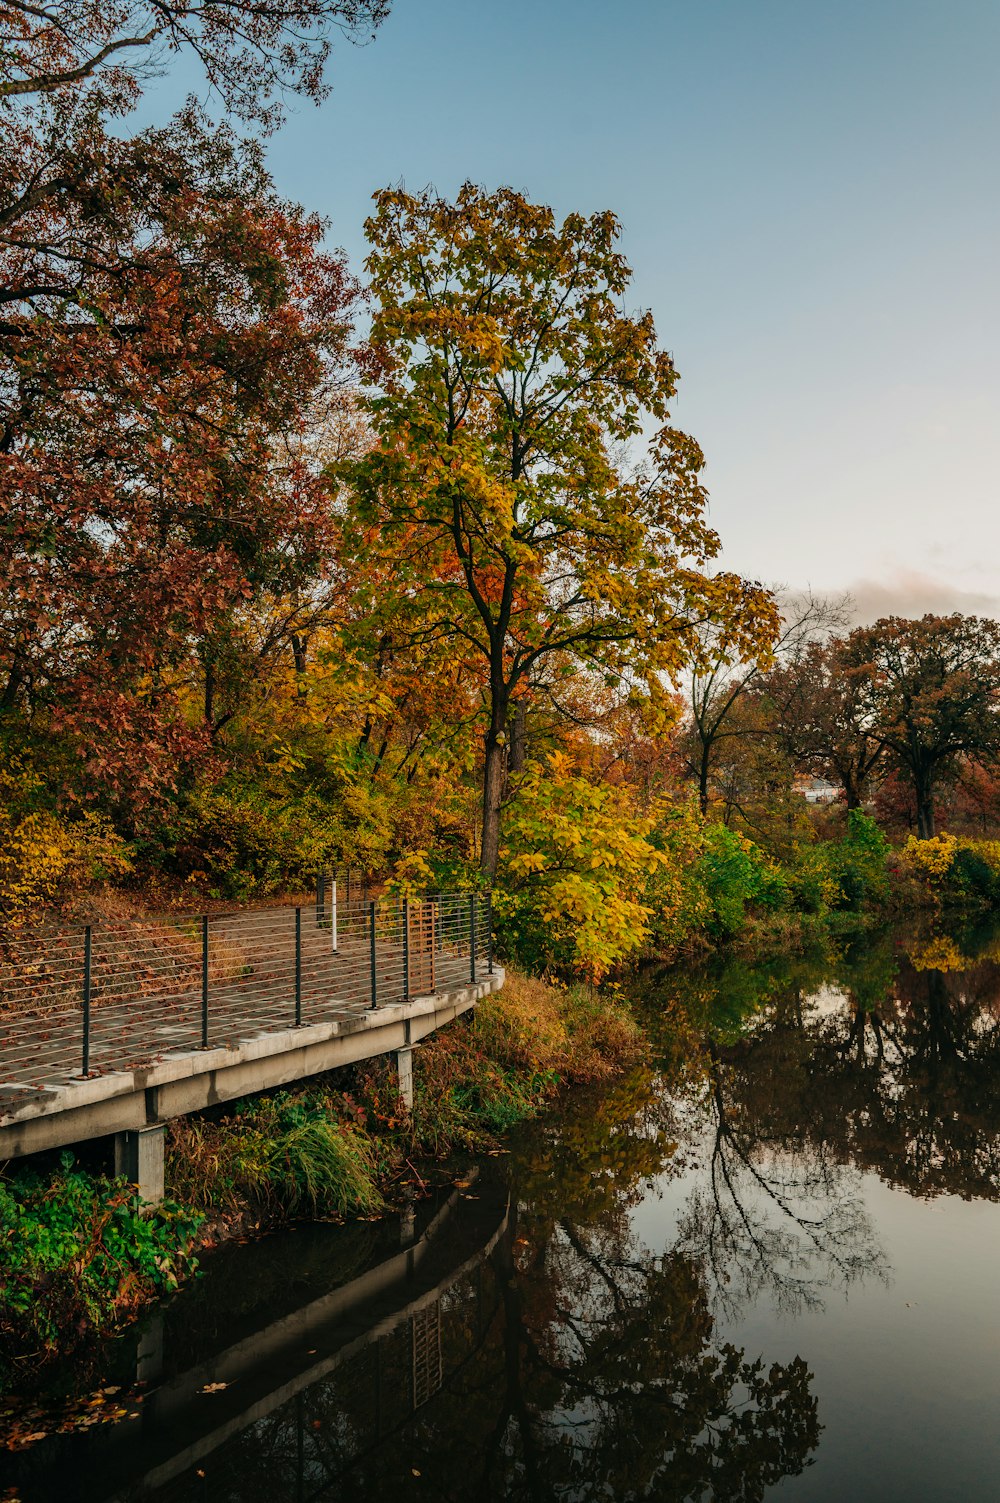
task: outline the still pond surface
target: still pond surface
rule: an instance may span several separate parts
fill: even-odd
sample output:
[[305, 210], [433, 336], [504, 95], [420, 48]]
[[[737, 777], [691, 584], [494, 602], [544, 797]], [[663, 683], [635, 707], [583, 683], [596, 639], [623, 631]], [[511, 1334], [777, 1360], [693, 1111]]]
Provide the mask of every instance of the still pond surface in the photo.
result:
[[294, 1503], [304, 1500], [587, 1500], [788, 1499], [798, 1503], [973, 1503], [1000, 1498], [1000, 944], [994, 934], [907, 937], [867, 936], [838, 958], [804, 957], [764, 970], [731, 964], [713, 971], [647, 973], [636, 992], [657, 1044], [658, 1064], [519, 1131], [507, 1157], [488, 1160], [452, 1193], [395, 1222], [303, 1228], [215, 1256], [205, 1275], [115, 1348], [101, 1370], [126, 1418], [44, 1440], [9, 1459], [5, 1481], [27, 1503], [50, 1499]]

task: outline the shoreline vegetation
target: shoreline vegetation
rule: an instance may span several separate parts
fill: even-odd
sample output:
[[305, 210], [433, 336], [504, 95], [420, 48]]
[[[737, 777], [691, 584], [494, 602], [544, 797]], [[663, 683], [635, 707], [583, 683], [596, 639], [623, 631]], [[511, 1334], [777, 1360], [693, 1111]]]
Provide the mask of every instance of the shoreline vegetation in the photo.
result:
[[46, 1375], [47, 1366], [126, 1326], [146, 1305], [168, 1294], [197, 1269], [199, 1256], [233, 1237], [249, 1238], [303, 1217], [338, 1222], [350, 1217], [379, 1215], [462, 1172], [472, 1154], [497, 1151], [503, 1132], [541, 1110], [563, 1087], [606, 1080], [642, 1059], [646, 1048], [641, 1032], [617, 991], [557, 985], [511, 972], [503, 992], [485, 998], [473, 1015], [436, 1035], [416, 1052], [412, 1114], [400, 1102], [390, 1064], [382, 1059], [286, 1090], [244, 1100], [223, 1112], [174, 1121], [169, 1128], [167, 1154], [168, 1201], [151, 1213], [140, 1213], [129, 1185], [61, 1157], [57, 1168], [19, 1170], [0, 1182], [0, 1394], [30, 1387]]
[[[168, 1203], [151, 1214], [140, 1214], [129, 1186], [63, 1156], [57, 1165], [21, 1168], [0, 1181], [0, 1391], [31, 1387], [55, 1360], [72, 1356], [90, 1341], [113, 1333], [196, 1271], [199, 1258], [230, 1238], [250, 1239], [291, 1221], [379, 1216], [464, 1172], [470, 1156], [499, 1151], [504, 1132], [542, 1110], [566, 1088], [610, 1079], [649, 1059], [651, 1044], [619, 981], [537, 979], [512, 966], [504, 990], [483, 1000], [473, 1015], [444, 1030], [416, 1051], [412, 1113], [400, 1103], [389, 1061], [379, 1060], [170, 1124], [167, 1151]], [[951, 915], [977, 916], [995, 906], [1000, 892], [1000, 844], [944, 835], [892, 850], [867, 815], [853, 813], [841, 838], [813, 845], [795, 869], [766, 855], [744, 836], [704, 824], [693, 850], [691, 823], [682, 828], [686, 859], [667, 889], [673, 905], [650, 913], [633, 946], [632, 963], [665, 965], [733, 960], [749, 965], [810, 950], [832, 949], [907, 912], [922, 913], [930, 924], [929, 965], [956, 947], [933, 938], [937, 922]], [[499, 908], [507, 948], [536, 963], [545, 917], [522, 904]], [[663, 863], [656, 864], [649, 880], [663, 891]], [[559, 943], [554, 925], [546, 942]]]
[[[0, 1181], [0, 1382], [5, 1390], [33, 1380], [48, 1364], [121, 1327], [196, 1271], [199, 1256], [232, 1237], [251, 1238], [287, 1221], [379, 1215], [461, 1171], [471, 1154], [497, 1151], [504, 1132], [540, 1111], [566, 1087], [609, 1079], [649, 1056], [649, 1041], [619, 985], [602, 974], [608, 951], [625, 949], [624, 913], [631, 921], [629, 962], [696, 963], [730, 955], [748, 962], [831, 944], [911, 911], [934, 916], [987, 911], [1000, 899], [1000, 843], [945, 835], [892, 849], [870, 816], [852, 810], [840, 838], [815, 842], [781, 861], [738, 832], [677, 812], [663, 830], [636, 830], [615, 871], [606, 859], [592, 884], [600, 883], [589, 929], [583, 915], [569, 947], [567, 913], [543, 879], [497, 897], [501, 944], [515, 959], [503, 991], [484, 1000], [471, 1017], [444, 1030], [416, 1052], [414, 1110], [403, 1107], [385, 1059], [171, 1124], [168, 1134], [168, 1202], [152, 1214], [140, 1214], [128, 1185], [62, 1157], [58, 1167], [19, 1169]], [[422, 856], [396, 874], [409, 891], [427, 865]], [[641, 904], [619, 887], [642, 871], [646, 881]], [[560, 964], [565, 979], [534, 979], [526, 968], [545, 968], [552, 977]]]

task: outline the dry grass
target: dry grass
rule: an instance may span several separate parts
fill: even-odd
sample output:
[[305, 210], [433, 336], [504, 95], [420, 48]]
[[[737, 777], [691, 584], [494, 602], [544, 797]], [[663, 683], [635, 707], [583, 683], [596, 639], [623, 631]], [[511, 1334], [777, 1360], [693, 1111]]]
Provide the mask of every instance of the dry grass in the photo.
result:
[[472, 1036], [498, 1064], [531, 1072], [555, 1072], [564, 1082], [579, 1083], [609, 1078], [641, 1057], [644, 1047], [641, 1033], [627, 1007], [612, 989], [600, 991], [581, 985], [566, 988], [508, 970], [504, 989], [480, 1003], [471, 1025]]

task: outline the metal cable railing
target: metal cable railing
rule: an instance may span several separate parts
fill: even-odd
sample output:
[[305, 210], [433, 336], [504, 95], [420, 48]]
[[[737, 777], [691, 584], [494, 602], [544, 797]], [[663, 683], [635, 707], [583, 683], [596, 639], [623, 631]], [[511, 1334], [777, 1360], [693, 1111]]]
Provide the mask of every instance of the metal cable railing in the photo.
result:
[[490, 893], [435, 893], [416, 898], [371, 895], [367, 884], [341, 882], [325, 874], [318, 881], [314, 903], [196, 915], [162, 915], [71, 926], [41, 935], [22, 934], [11, 939], [0, 965], [0, 1086], [37, 1085], [47, 1080], [134, 1067], [168, 1052], [231, 1043], [242, 1036], [335, 1019], [477, 983], [493, 972], [492, 911]]

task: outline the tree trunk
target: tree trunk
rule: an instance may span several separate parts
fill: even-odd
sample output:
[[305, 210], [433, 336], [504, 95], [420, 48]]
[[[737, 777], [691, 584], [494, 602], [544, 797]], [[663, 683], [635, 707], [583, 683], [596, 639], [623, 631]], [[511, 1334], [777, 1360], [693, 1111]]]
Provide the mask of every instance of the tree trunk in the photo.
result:
[[527, 760], [527, 700], [522, 697], [515, 704], [509, 730], [510, 742], [508, 762], [508, 771], [513, 774], [523, 771]]
[[914, 778], [914, 788], [916, 800], [917, 832], [919, 839], [929, 839], [935, 836], [935, 824], [933, 800], [933, 784], [929, 773], [919, 771]]
[[214, 731], [214, 715], [216, 680], [214, 656], [210, 654], [210, 649], [206, 648], [204, 663], [204, 720], [210, 729]]
[[0, 710], [6, 711], [13, 708], [23, 679], [21, 672], [19, 656], [15, 648], [15, 656], [3, 692], [0, 696]]
[[301, 700], [306, 696], [305, 676], [307, 664], [305, 638], [295, 633], [291, 637], [291, 644], [296, 678], [295, 683], [295, 689], [296, 697]]
[[702, 742], [699, 772], [699, 803], [701, 812], [703, 816], [707, 815], [709, 798], [708, 793], [711, 748], [708, 742]]
[[501, 720], [499, 729], [492, 725], [487, 734], [485, 746], [481, 856], [481, 871], [492, 880], [496, 877], [499, 855], [501, 805], [506, 774], [504, 740]]

